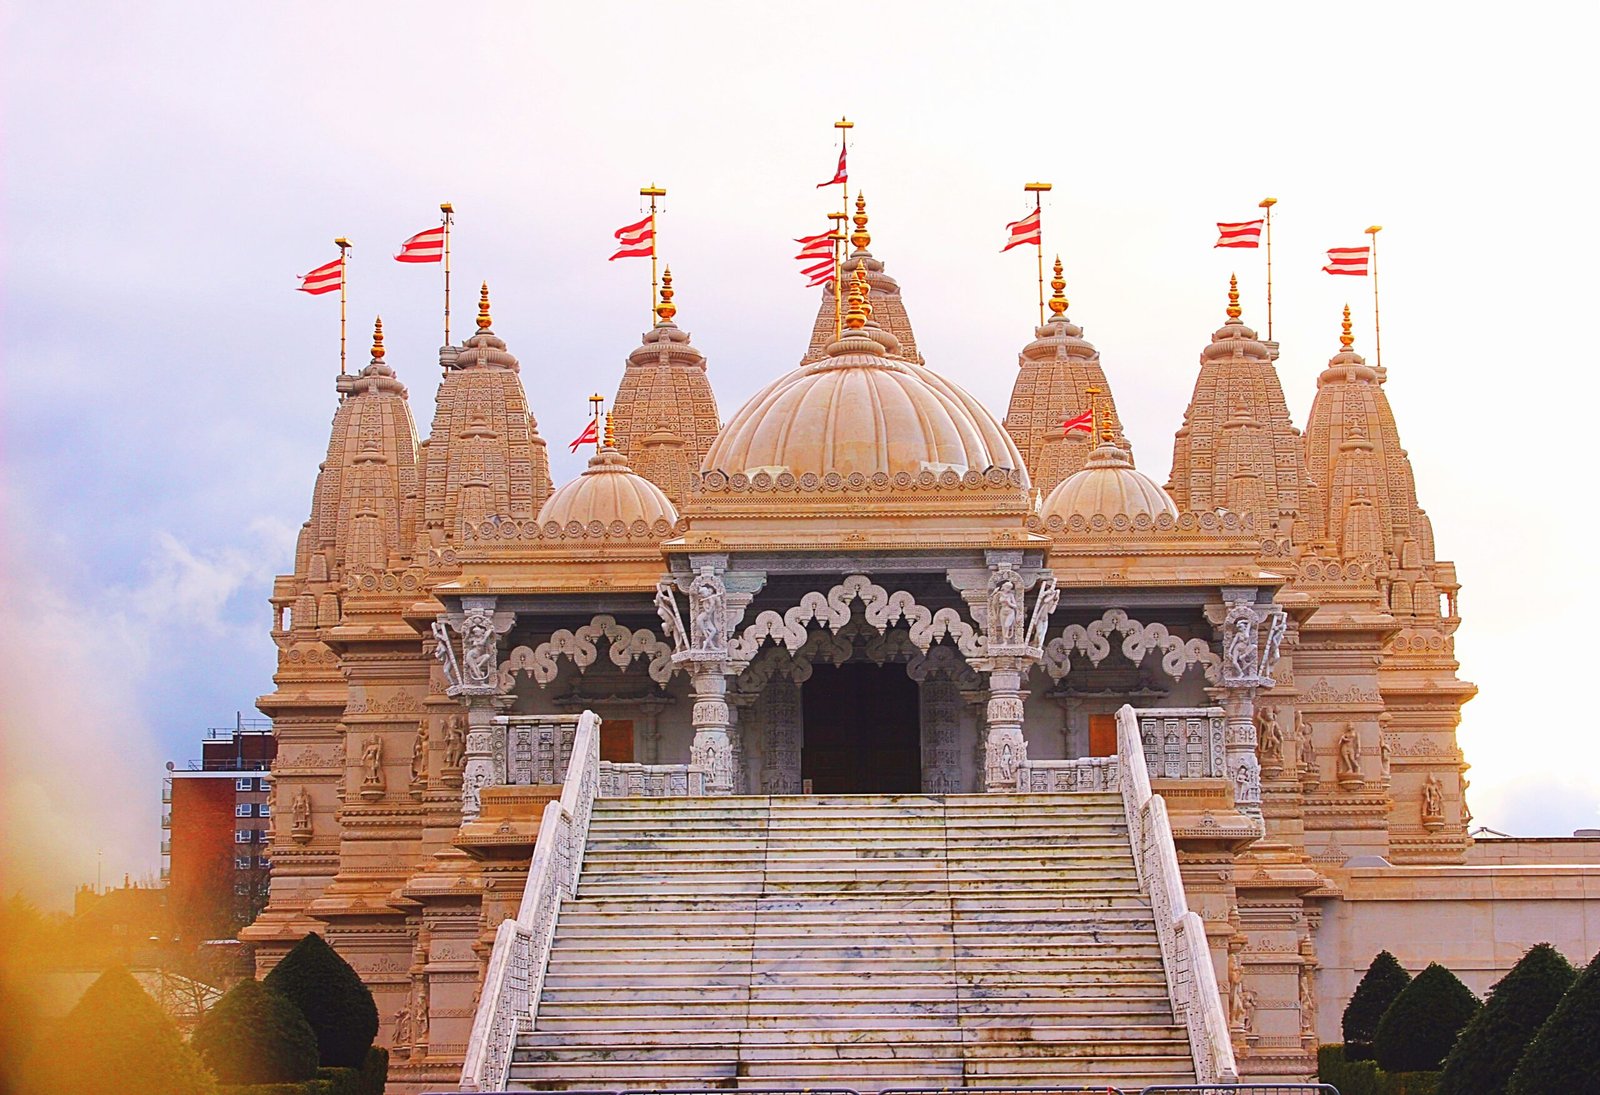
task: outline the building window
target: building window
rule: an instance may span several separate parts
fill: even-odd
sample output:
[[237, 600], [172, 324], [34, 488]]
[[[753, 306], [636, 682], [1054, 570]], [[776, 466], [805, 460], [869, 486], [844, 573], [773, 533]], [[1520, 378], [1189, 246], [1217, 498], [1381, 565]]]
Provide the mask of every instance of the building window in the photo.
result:
[[252, 860], [250, 856], [236, 856], [234, 861], [236, 870], [249, 870], [252, 864]]
[[248, 882], [235, 882], [234, 891], [237, 896], [249, 896], [250, 892], [250, 886]]
[[262, 803], [258, 804], [257, 815], [264, 818], [271, 817], [271, 807], [270, 803]]
[[270, 791], [272, 781], [268, 778], [259, 778], [255, 780], [256, 786], [256, 790], [263, 792]]
[[271, 864], [269, 856], [259, 856], [256, 861], [257, 865], [260, 869], [265, 869], [270, 870]]
[[236, 778], [235, 783], [235, 787], [236, 791], [250, 791], [252, 788], [252, 782], [250, 778], [246, 777], [244, 778]]
[[235, 808], [235, 816], [241, 818], [247, 818], [252, 816], [252, 806], [248, 803], [238, 803]]
[[235, 835], [235, 842], [239, 844], [247, 844], [252, 843], [254, 836], [254, 830], [236, 830]]

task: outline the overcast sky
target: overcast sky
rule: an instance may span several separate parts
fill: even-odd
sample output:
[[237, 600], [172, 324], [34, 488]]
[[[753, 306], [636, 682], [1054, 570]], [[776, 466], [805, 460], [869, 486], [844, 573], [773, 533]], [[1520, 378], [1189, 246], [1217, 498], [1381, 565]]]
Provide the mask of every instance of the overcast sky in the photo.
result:
[[1258, 199], [1274, 195], [1275, 302], [1283, 387], [1300, 426], [1349, 299], [1362, 352], [1371, 354], [1371, 282], [1320, 274], [1324, 248], [1362, 243], [1365, 226], [1381, 222], [1384, 356], [1391, 398], [1441, 554], [1460, 567], [1462, 675], [1481, 686], [1461, 725], [1478, 822], [1521, 835], [1600, 825], [1600, 739], [1581, 677], [1593, 661], [1592, 486], [1600, 220], [1593, 197], [1596, 7], [1586, 4], [850, 4], [223, 4], [11, 2], [0, 8], [4, 123], [3, 716], [0, 883], [59, 903], [79, 881], [156, 872], [161, 765], [197, 755], [199, 737], [272, 688], [267, 601], [272, 575], [288, 570], [335, 404], [338, 299], [294, 293], [297, 275], [335, 256], [334, 235], [351, 238], [351, 360], [359, 367], [375, 312], [423, 433], [431, 419], [440, 328], [438, 268], [392, 262], [399, 240], [434, 223], [440, 200], [456, 204], [457, 333], [467, 328], [471, 287], [486, 277], [561, 482], [580, 469], [567, 450], [594, 388], [610, 393], [647, 320], [647, 264], [606, 261], [613, 229], [638, 217], [640, 185], [666, 186], [661, 250], [674, 269], [682, 325], [708, 357], [723, 416], [803, 353], [817, 301], [796, 273], [791, 238], [825, 228], [839, 114], [855, 119], [851, 174], [870, 199], [874, 251], [900, 280], [924, 356], [1001, 414], [1035, 315], [1032, 253], [998, 249], [1032, 178], [1056, 184], [1045, 205], [1046, 248], [1065, 257], [1073, 317], [1101, 352], [1141, 468], [1164, 480], [1203, 344], [1221, 320], [1228, 272], [1239, 270], [1248, 322], [1265, 327], [1262, 254], [1212, 249], [1215, 221], [1253, 217]]

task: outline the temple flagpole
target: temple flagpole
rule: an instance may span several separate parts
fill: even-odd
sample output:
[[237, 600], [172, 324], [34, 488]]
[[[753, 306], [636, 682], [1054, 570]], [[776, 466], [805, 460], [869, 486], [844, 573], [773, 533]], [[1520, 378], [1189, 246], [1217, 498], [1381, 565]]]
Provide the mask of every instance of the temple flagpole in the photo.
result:
[[1036, 212], [1039, 218], [1040, 230], [1036, 244], [1038, 271], [1038, 301], [1039, 323], [1042, 327], [1045, 322], [1045, 304], [1042, 250], [1042, 193], [1052, 190], [1052, 184], [1041, 182], [1025, 183], [1024, 191], [1034, 193], [1036, 201]]
[[346, 329], [347, 307], [347, 252], [352, 244], [343, 236], [336, 238], [334, 242], [340, 249], [340, 376], [346, 375]]
[[1271, 220], [1271, 211], [1277, 200], [1268, 196], [1259, 203], [1259, 207], [1265, 210], [1266, 264], [1267, 339], [1270, 343], [1273, 339], [1272, 253]]
[[666, 196], [667, 190], [651, 185], [640, 189], [640, 195], [650, 198], [651, 257], [652, 263], [651, 296], [649, 309], [652, 327], [656, 321], [656, 308], [659, 298], [657, 227], [657, 211], [656, 198]]
[[443, 257], [444, 279], [444, 346], [450, 346], [450, 232], [453, 216], [453, 204], [445, 201], [440, 206], [443, 217]]
[[1365, 231], [1371, 238], [1371, 264], [1374, 294], [1374, 332], [1375, 368], [1381, 369], [1381, 331], [1379, 317], [1379, 298], [1377, 233], [1382, 230], [1382, 225], [1371, 225]]
[[841, 286], [842, 282], [843, 246], [847, 236], [842, 229], [844, 223], [848, 221], [848, 212], [837, 212], [828, 214], [834, 225], [829, 234], [834, 253], [834, 273], [833, 290], [835, 298], [835, 342], [842, 337], [842, 320], [843, 316]]

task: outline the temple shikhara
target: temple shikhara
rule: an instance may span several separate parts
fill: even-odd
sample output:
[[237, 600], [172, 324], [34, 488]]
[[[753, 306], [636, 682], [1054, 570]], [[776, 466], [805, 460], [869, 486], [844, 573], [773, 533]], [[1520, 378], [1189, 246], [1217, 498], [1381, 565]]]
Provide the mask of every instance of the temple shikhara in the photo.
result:
[[1475, 688], [1457, 672], [1458, 577], [1438, 552], [1379, 369], [1330, 314], [1326, 346], [1292, 349], [1302, 370], [1331, 350], [1300, 429], [1279, 385], [1280, 348], [1247, 325], [1237, 290], [1216, 286], [1219, 327], [1195, 334], [1200, 363], [1164, 484], [1122, 435], [1117, 374], [1071, 315], [1059, 263], [1042, 325], [995, 338], [995, 362], [1022, 344], [1003, 419], [945, 376], [870, 238], [866, 202], [856, 199], [838, 301], [828, 284], [800, 361], [724, 418], [712, 389], [716, 373], [678, 320], [669, 275], [651, 329], [630, 349], [586, 471], [558, 485], [513, 350], [495, 331], [485, 285], [471, 337], [445, 348], [432, 428], [420, 435], [378, 327], [368, 365], [340, 379], [330, 441], [290, 571], [274, 585], [275, 689], [258, 702], [277, 732], [270, 905], [245, 933], [265, 970], [308, 930], [323, 933], [374, 990], [395, 1091], [655, 1087], [1114, 1085], [1309, 1077], [1362, 969], [1385, 947], [1411, 967], [1443, 961], [1480, 992], [1537, 941], [1586, 959], [1597, 868], [1552, 866], [1530, 842], [1473, 840], [1456, 725]]

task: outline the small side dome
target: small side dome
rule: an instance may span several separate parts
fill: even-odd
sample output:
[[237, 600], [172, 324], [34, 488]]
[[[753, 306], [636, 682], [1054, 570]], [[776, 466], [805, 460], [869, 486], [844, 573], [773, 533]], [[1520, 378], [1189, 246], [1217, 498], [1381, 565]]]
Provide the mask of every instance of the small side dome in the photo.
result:
[[1136, 469], [1129, 454], [1112, 442], [1107, 441], [1098, 446], [1087, 458], [1084, 468], [1059, 483], [1043, 502], [1041, 516], [1047, 519], [1054, 515], [1065, 521], [1077, 516], [1089, 519], [1096, 516], [1137, 518], [1142, 515], [1153, 519], [1162, 514], [1177, 518], [1176, 506], [1166, 491], [1153, 480]]
[[679, 514], [667, 496], [653, 483], [632, 471], [623, 455], [614, 448], [606, 447], [596, 453], [583, 473], [551, 494], [540, 510], [537, 520], [540, 525], [555, 522], [565, 527], [573, 522], [586, 526], [598, 521], [607, 528], [620, 521], [629, 527], [639, 520], [651, 526], [663, 519], [670, 525], [678, 523]]

